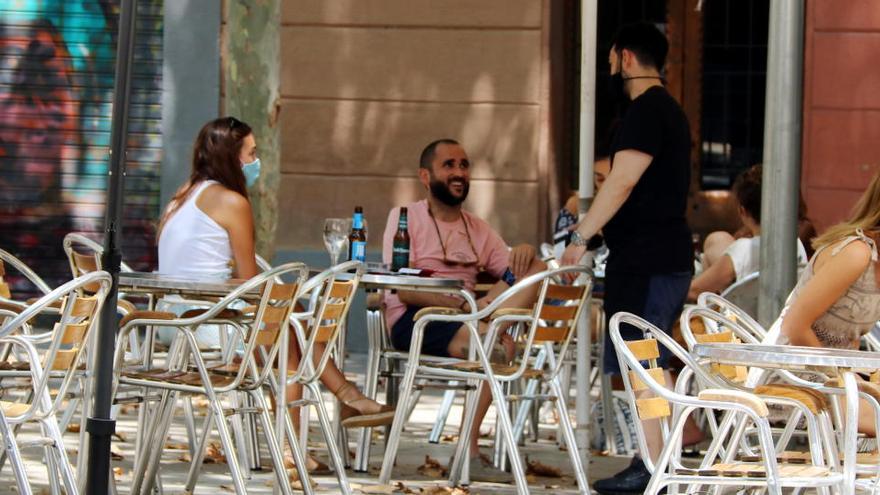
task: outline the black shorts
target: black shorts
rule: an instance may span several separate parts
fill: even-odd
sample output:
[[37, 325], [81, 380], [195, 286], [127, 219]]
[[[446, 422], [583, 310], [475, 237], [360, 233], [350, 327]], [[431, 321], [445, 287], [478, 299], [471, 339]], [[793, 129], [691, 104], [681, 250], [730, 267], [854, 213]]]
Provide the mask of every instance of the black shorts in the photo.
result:
[[[426, 354], [445, 357], [449, 357], [448, 347], [458, 330], [462, 327], [462, 323], [454, 322], [430, 322], [424, 332], [421, 351]], [[416, 307], [407, 307], [405, 312], [391, 328], [391, 340], [393, 345], [397, 350], [406, 351], [410, 350], [415, 314], [422, 308]]]
[[[606, 329], [610, 330], [610, 318], [616, 313], [622, 311], [632, 313], [644, 319], [669, 334], [675, 320], [680, 314], [686, 299], [692, 277], [690, 272], [647, 275], [627, 273], [608, 274], [605, 281], [604, 308], [606, 316]], [[610, 336], [606, 336], [605, 341], [603, 370], [607, 374], [620, 374], [619, 362]], [[640, 329], [624, 323], [620, 329], [623, 340], [637, 340], [645, 338]], [[671, 352], [661, 344], [658, 366], [664, 369], [668, 369]]]

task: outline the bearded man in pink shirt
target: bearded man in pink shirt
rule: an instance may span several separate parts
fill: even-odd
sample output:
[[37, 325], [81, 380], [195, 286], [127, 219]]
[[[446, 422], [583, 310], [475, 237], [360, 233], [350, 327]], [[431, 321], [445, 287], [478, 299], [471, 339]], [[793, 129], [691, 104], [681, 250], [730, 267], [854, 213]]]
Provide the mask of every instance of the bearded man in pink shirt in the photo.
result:
[[[478, 310], [483, 308], [518, 279], [545, 269], [545, 264], [535, 257], [535, 247], [523, 244], [510, 249], [488, 223], [461, 208], [469, 192], [470, 162], [461, 144], [449, 138], [431, 142], [423, 151], [420, 158], [419, 179], [428, 194], [426, 199], [407, 205], [410, 242], [410, 267], [434, 271], [437, 276], [461, 279], [468, 290], [474, 290], [478, 273], [485, 271], [499, 280], [486, 295], [477, 300]], [[455, 296], [414, 291], [400, 291], [386, 295], [386, 320], [393, 345], [400, 350], [409, 350], [416, 311], [424, 307], [435, 306], [458, 308], [468, 312], [472, 310], [464, 299]], [[422, 353], [467, 359], [470, 342], [468, 331], [457, 323], [433, 322], [425, 330]], [[479, 427], [491, 401], [490, 391], [484, 386], [481, 390], [470, 446], [472, 467], [490, 467], [492, 462], [478, 449]], [[399, 208], [393, 208], [389, 214], [383, 241], [383, 262], [391, 263], [393, 238], [398, 226]], [[493, 359], [511, 361], [515, 346], [510, 334], [502, 333], [499, 338], [501, 347], [492, 353]], [[536, 291], [521, 293], [507, 301], [507, 307], [530, 307], [536, 296]]]

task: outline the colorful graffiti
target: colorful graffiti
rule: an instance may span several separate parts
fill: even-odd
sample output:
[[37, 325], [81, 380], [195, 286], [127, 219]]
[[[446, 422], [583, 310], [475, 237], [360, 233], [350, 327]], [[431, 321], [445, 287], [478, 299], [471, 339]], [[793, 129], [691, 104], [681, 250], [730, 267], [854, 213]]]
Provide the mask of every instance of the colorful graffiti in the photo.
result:
[[[77, 230], [100, 238], [103, 221], [115, 62], [118, 0], [6, 0], [0, 3], [0, 182], [0, 246], [23, 259], [53, 286], [71, 277], [61, 246], [65, 233]], [[160, 125], [162, 25], [162, 1], [142, 0], [138, 13], [138, 31], [129, 129], [123, 255], [126, 261], [139, 269], [151, 269], [155, 258], [152, 225], [158, 213], [158, 178], [161, 147]]]

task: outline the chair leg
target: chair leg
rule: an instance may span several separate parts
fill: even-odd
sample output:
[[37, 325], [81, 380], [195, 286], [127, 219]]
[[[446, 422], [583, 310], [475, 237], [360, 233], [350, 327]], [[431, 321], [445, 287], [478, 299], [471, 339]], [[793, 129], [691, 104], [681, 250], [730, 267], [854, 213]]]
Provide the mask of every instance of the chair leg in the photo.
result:
[[191, 396], [186, 396], [183, 401], [184, 411], [184, 425], [187, 433], [188, 445], [190, 450], [190, 454], [193, 459], [196, 456], [197, 450], [196, 444], [198, 436], [195, 426], [195, 416]]
[[[304, 453], [306, 450], [305, 446], [301, 443], [298, 437], [299, 433], [295, 431], [295, 429], [287, 407], [283, 407], [282, 410], [285, 427], [284, 429], [294, 462], [295, 466], [300, 477], [303, 491], [305, 495], [312, 495], [313, 491], [308, 473], [306, 459]], [[309, 407], [300, 407], [301, 411], [307, 411]], [[309, 391], [304, 388], [304, 395]], [[307, 429], [307, 423], [302, 427]]]
[[[448, 389], [445, 392], [439, 408], [439, 412], [428, 438], [428, 442], [434, 444], [439, 443], [451, 409], [457, 392], [455, 389]], [[449, 385], [457, 385], [458, 381], [451, 381]]]
[[142, 447], [147, 451], [138, 453], [132, 477], [133, 481], [130, 493], [134, 495], [149, 495], [153, 490], [161, 456], [162, 448], [146, 448], [150, 446], [163, 446], [168, 435], [178, 393], [166, 390], [162, 392], [162, 396], [159, 403], [151, 415], [151, 420], [147, 424]]
[[228, 465], [236, 491], [237, 495], [246, 495], [247, 492], [241, 467], [236, 451], [234, 442], [219, 398], [210, 384], [210, 378], [202, 366], [199, 366], [199, 372], [202, 377], [202, 382], [205, 387], [205, 392], [209, 403], [209, 407], [212, 408], [216, 417], [216, 424], [222, 447], [226, 456]]
[[19, 494], [24, 495], [32, 495], [32, 493], [28, 479], [26, 470], [19, 450], [11, 429], [4, 416], [2, 410], [0, 410], [0, 437], [2, 437], [4, 445], [4, 452], [9, 459], [16, 482]]
[[467, 390], [462, 424], [458, 442], [449, 471], [449, 481], [451, 486], [456, 486], [459, 484], [470, 484], [469, 473], [465, 468], [469, 455], [468, 449], [470, 442], [470, 437], [475, 419], [474, 414], [479, 399], [481, 382], [477, 382], [477, 387]]
[[511, 421], [508, 410], [508, 405], [499, 381], [498, 383], [490, 374], [485, 381], [489, 384], [493, 399], [499, 421], [498, 421], [508, 452], [512, 472], [516, 481], [517, 493], [520, 495], [527, 495], [529, 491], [521, 458], [519, 454], [519, 450], [513, 437], [513, 433]]
[[78, 495], [79, 489], [74, 471], [66, 452], [63, 441], [61, 432], [54, 416], [51, 416], [41, 421], [45, 433], [53, 442], [52, 448], [53, 452], [48, 457], [53, 457], [55, 461], [55, 466], [60, 476], [68, 495]]
[[[364, 396], [375, 400], [378, 388], [381, 340], [381, 335], [384, 315], [382, 311], [367, 310], [367, 329], [369, 344], [364, 390]], [[353, 470], [357, 472], [368, 472], [372, 435], [372, 427], [360, 428], [360, 433], [357, 444]]]
[[[290, 487], [287, 479], [283, 456], [279, 447], [279, 443], [272, 425], [272, 419], [269, 413], [269, 407], [261, 390], [256, 390], [249, 393], [250, 401], [258, 407], [259, 412], [257, 415], [260, 421], [267, 445], [272, 461], [277, 481], [283, 495], [291, 495]], [[307, 474], [305, 478], [300, 478], [303, 484], [310, 483]]]
[[565, 395], [559, 382], [559, 376], [550, 382], [551, 389], [557, 398], [556, 403], [560, 427], [570, 458], [580, 492], [588, 495], [590, 492], [587, 473], [584, 467], [571, 421], [568, 412]]
[[346, 495], [351, 495], [351, 490], [345, 470], [345, 466], [343, 457], [337, 449], [338, 444], [335, 440], [333, 433], [334, 429], [323, 401], [319, 399], [321, 396], [317, 384], [313, 382], [307, 385], [316, 397], [315, 404], [323, 433], [338, 481], [341, 492]]
[[392, 469], [396, 460], [397, 451], [401, 434], [405, 423], [407, 419], [407, 411], [405, 406], [409, 403], [409, 397], [415, 381], [415, 377], [418, 366], [418, 362], [408, 362], [406, 372], [398, 390], [399, 394], [394, 419], [389, 432], [386, 435], [386, 448], [379, 478], [379, 482], [386, 485], [390, 483]]
[[195, 449], [193, 454], [191, 454], [191, 461], [185, 485], [184, 493], [191, 493], [194, 491], [198, 477], [201, 471], [209, 438], [213, 427], [214, 414], [213, 410], [209, 408], [206, 413], [201, 437], [198, 436], [197, 431], [194, 427], [191, 438], [191, 443], [198, 441], [196, 445], [190, 448]]

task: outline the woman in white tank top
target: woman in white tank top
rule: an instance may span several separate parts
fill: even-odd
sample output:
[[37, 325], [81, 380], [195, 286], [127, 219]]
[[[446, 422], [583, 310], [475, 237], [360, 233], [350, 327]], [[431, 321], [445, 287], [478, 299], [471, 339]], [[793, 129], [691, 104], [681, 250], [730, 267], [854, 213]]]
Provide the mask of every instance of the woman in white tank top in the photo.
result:
[[[259, 272], [256, 262], [253, 218], [247, 191], [259, 174], [260, 164], [256, 151], [256, 143], [251, 127], [232, 116], [209, 121], [199, 132], [194, 145], [190, 179], [179, 189], [166, 208], [159, 226], [159, 273], [205, 278], [251, 278]], [[321, 378], [323, 383], [342, 403], [342, 415], [354, 421], [359, 426], [388, 424], [393, 420], [394, 410], [365, 397], [354, 385], [349, 383], [331, 360]], [[295, 339], [291, 339], [289, 368], [298, 368], [299, 351], [296, 347]], [[310, 459], [309, 471], [330, 471], [323, 463]], [[302, 390], [292, 385], [287, 392], [291, 401], [302, 396]], [[292, 411], [293, 421], [298, 422], [299, 415]], [[315, 360], [320, 359], [320, 354], [316, 353]]]

